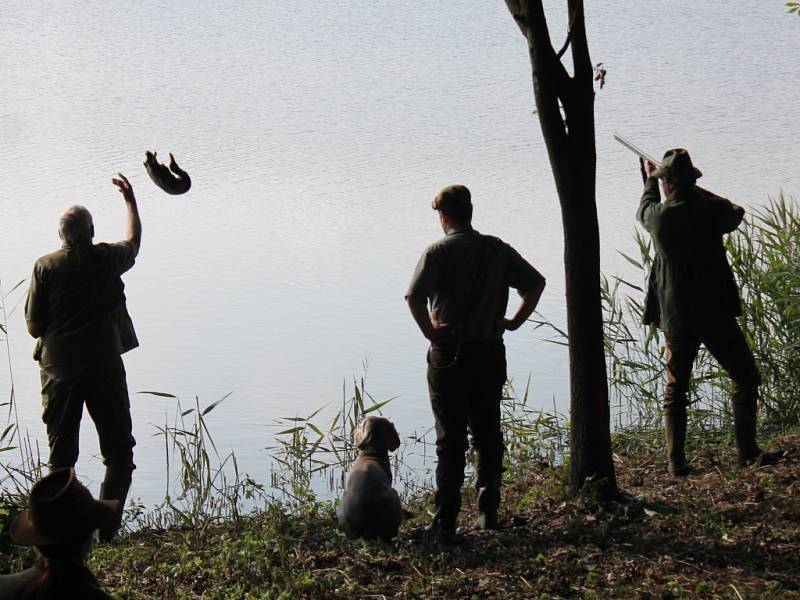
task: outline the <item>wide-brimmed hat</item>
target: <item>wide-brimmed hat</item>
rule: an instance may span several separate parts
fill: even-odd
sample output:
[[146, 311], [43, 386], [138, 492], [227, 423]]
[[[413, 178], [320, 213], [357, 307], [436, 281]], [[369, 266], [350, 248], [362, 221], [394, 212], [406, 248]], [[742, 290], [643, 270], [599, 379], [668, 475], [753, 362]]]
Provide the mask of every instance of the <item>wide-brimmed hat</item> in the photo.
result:
[[674, 148], [666, 151], [659, 167], [651, 173], [651, 176], [658, 178], [664, 178], [670, 181], [680, 183], [693, 181], [702, 176], [702, 172], [693, 165], [688, 151], [682, 148]]
[[471, 194], [468, 188], [463, 185], [456, 184], [444, 187], [436, 196], [432, 202], [432, 207], [434, 210], [448, 212], [463, 212], [472, 208], [471, 199]]
[[119, 505], [119, 500], [95, 500], [89, 490], [78, 481], [73, 468], [62, 468], [54, 471], [35, 484], [30, 494], [30, 507], [19, 514], [11, 525], [10, 536], [13, 542], [21, 546], [50, 545], [83, 540], [92, 532], [104, 524], [113, 516]]

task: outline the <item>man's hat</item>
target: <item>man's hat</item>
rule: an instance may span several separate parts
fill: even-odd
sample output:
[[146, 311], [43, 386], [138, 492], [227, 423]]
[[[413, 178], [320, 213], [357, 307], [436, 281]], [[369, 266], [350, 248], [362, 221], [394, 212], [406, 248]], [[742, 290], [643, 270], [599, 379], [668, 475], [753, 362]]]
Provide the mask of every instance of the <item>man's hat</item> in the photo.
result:
[[658, 178], [664, 178], [669, 181], [681, 183], [692, 182], [702, 176], [702, 172], [693, 165], [688, 151], [682, 148], [676, 148], [666, 151], [659, 167], [651, 173], [651, 176]]
[[454, 212], [462, 212], [472, 207], [471, 202], [471, 194], [467, 186], [455, 184], [457, 185], [450, 185], [445, 187], [437, 194], [432, 203], [432, 208], [437, 211]]
[[89, 490], [78, 481], [73, 468], [62, 468], [54, 471], [35, 484], [30, 494], [30, 507], [19, 514], [11, 525], [10, 536], [13, 542], [21, 546], [50, 545], [84, 540], [96, 529], [107, 522], [119, 507], [119, 500], [95, 500]]

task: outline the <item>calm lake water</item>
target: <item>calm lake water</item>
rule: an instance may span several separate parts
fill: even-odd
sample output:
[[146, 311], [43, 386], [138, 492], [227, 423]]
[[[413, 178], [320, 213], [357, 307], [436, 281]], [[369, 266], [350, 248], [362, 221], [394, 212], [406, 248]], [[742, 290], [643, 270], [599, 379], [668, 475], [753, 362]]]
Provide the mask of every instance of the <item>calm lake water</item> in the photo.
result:
[[[220, 449], [235, 449], [242, 469], [264, 482], [276, 417], [303, 415], [342, 398], [342, 383], [367, 372], [367, 388], [378, 401], [397, 395], [386, 412], [405, 435], [431, 427], [424, 368], [425, 343], [408, 314], [402, 295], [421, 250], [441, 235], [429, 200], [445, 183], [463, 182], [473, 190], [476, 229], [498, 235], [519, 249], [549, 280], [539, 310], [557, 324], [564, 321], [561, 221], [546, 154], [533, 106], [527, 47], [503, 2], [194, 2], [172, 6], [153, 2], [5, 2], [0, 20], [0, 276], [4, 290], [28, 276], [35, 258], [58, 247], [56, 219], [68, 205], [79, 202], [93, 211], [98, 240], [117, 240], [123, 235], [124, 204], [109, 180], [119, 170], [130, 176], [141, 207], [145, 237], [136, 267], [125, 277], [129, 306], [142, 346], [126, 356], [139, 464], [132, 494], [152, 504], [163, 495], [162, 449], [154, 427], [174, 412], [174, 401], [134, 393], [154, 389], [206, 404], [233, 392], [208, 418]], [[616, 130], [658, 155], [675, 144], [689, 147], [706, 186], [750, 207], [765, 202], [769, 195], [800, 190], [797, 52], [800, 20], [786, 13], [782, 2], [710, 2], [636, 3], [617, 1], [587, 3], [591, 57], [608, 68], [606, 87], [597, 93], [598, 196], [605, 271], [629, 272], [618, 251], [632, 251], [633, 213], [641, 188], [635, 157], [611, 139]], [[533, 405], [566, 409], [568, 398], [566, 353], [529, 328], [507, 336], [510, 373], [520, 388], [530, 376]], [[23, 427], [46, 448], [35, 365], [20, 306], [8, 318], [11, 361]], [[193, 177], [193, 188], [186, 196], [167, 197], [149, 181], [141, 164], [145, 149], [174, 154]], [[96, 486], [102, 471], [91, 421], [85, 418], [80, 472]], [[563, 2], [547, 2], [556, 44], [564, 38]], [[24, 286], [5, 298], [9, 312], [23, 299]], [[0, 399], [10, 393], [9, 373], [0, 372]]]

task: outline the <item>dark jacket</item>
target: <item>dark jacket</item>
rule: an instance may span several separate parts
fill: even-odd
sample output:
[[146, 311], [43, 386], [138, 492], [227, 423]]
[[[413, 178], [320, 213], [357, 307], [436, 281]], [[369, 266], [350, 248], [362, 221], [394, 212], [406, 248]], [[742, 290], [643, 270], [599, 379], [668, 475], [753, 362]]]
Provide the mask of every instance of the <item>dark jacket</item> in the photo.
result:
[[72, 245], [66, 244], [60, 249], [38, 259], [34, 266], [25, 307], [26, 320], [37, 322], [45, 328], [36, 352], [41, 367], [80, 367], [107, 360], [139, 345], [125, 304], [124, 285], [120, 276], [134, 265], [135, 251], [131, 242], [124, 241], [112, 244], [87, 242]]
[[650, 273], [643, 320], [645, 324], [655, 323], [664, 331], [684, 331], [742, 314], [738, 290], [726, 254], [723, 242], [724, 234], [734, 231], [743, 219], [744, 209], [723, 198], [695, 187], [679, 188], [662, 203], [657, 179], [651, 177], [647, 181], [636, 216], [651, 236], [655, 252], [655, 256]]

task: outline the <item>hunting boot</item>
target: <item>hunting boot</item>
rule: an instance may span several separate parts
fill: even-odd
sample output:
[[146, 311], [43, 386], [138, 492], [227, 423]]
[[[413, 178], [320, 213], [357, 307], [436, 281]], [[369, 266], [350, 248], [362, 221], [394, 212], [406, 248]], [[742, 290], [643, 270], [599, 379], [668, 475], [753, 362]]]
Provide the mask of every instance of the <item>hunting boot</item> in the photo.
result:
[[500, 485], [500, 481], [494, 481], [489, 485], [478, 489], [477, 503], [478, 511], [478, 515], [475, 522], [475, 526], [480, 529], [493, 530], [500, 529], [497, 517], [497, 512], [501, 502]]
[[669, 474], [673, 476], [685, 476], [689, 474], [689, 469], [686, 458], [685, 451], [685, 446], [687, 426], [687, 413], [686, 406], [682, 404], [677, 406], [673, 404], [665, 409], [664, 416], [666, 449]]
[[110, 542], [115, 536], [121, 526], [124, 508], [132, 478], [130, 470], [110, 467], [106, 469], [105, 477], [100, 489], [100, 499], [119, 500], [119, 506], [110, 520], [99, 529], [98, 533], [98, 537], [101, 542]]
[[758, 446], [756, 440], [757, 406], [755, 402], [747, 403], [733, 403], [733, 409], [735, 437], [738, 454], [738, 464], [742, 467], [757, 463], [761, 466], [776, 464], [782, 455], [782, 451], [772, 449], [764, 451]]
[[443, 494], [437, 491], [436, 496], [436, 512], [431, 523], [425, 527], [425, 534], [444, 545], [456, 545], [462, 542], [461, 538], [456, 534], [456, 528], [457, 516], [460, 510], [461, 500], [460, 493], [454, 494]]

